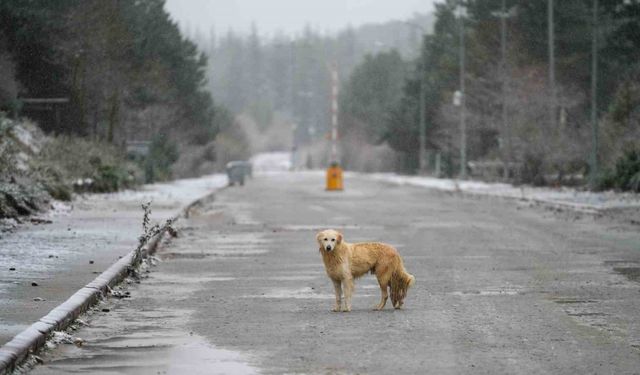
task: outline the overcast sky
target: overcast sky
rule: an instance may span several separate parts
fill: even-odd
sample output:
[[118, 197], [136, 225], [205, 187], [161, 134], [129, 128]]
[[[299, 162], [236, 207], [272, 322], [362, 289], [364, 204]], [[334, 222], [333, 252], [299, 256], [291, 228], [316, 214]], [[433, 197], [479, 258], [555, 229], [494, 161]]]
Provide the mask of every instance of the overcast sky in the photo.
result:
[[170, 14], [183, 28], [198, 29], [206, 33], [213, 27], [218, 35], [226, 33], [230, 29], [246, 34], [250, 29], [251, 24], [254, 20], [260, 33], [272, 35], [277, 31], [293, 34], [301, 31], [308, 22], [314, 30], [324, 32], [333, 32], [343, 28], [350, 24], [356, 26], [366, 23], [409, 18], [415, 12], [424, 13], [432, 10], [432, 5], [435, 0], [167, 0], [166, 7]]

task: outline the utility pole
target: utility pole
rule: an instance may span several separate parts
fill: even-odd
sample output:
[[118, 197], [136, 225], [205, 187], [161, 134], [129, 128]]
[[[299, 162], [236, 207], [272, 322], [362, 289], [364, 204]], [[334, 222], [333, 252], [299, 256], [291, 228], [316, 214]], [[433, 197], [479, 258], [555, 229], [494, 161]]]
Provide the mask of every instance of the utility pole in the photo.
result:
[[509, 161], [511, 155], [510, 151], [510, 130], [507, 126], [507, 82], [506, 59], [506, 18], [509, 16], [506, 9], [506, 0], [502, 0], [501, 5], [500, 21], [501, 37], [501, 62], [500, 66], [501, 82], [501, 105], [501, 119], [503, 135], [503, 142], [504, 146], [503, 151], [503, 179], [508, 179], [509, 175]]
[[466, 119], [466, 104], [465, 81], [466, 68], [465, 65], [465, 47], [464, 8], [461, 3], [458, 6], [458, 11], [460, 26], [459, 44], [460, 66], [460, 130], [461, 134], [460, 139], [460, 178], [464, 180], [467, 176], [466, 169], [467, 160]]
[[548, 18], [548, 39], [549, 77], [550, 102], [549, 105], [549, 113], [551, 128], [555, 130], [556, 126], [556, 89], [555, 66], [555, 51], [554, 44], [555, 46], [554, 23], [554, 0], [547, 0], [548, 10], [547, 8]]
[[418, 157], [419, 173], [426, 173], [426, 110], [425, 106], [426, 96], [426, 83], [427, 67], [425, 61], [425, 51], [424, 47], [426, 46], [427, 31], [422, 26], [410, 22], [406, 22], [407, 25], [418, 29], [423, 33], [420, 57], [421, 55], [420, 64], [423, 69], [419, 69], [420, 79], [419, 110], [419, 152]]
[[[421, 72], [420, 87], [420, 117], [419, 148], [419, 173], [425, 173], [426, 169], [426, 119], [425, 96], [425, 69], [423, 68]], [[424, 66], [424, 61], [422, 63]]]
[[592, 189], [594, 188], [597, 182], [598, 168], [599, 170], [598, 159], [598, 150], [599, 136], [597, 106], [597, 94], [598, 72], [598, 4], [598, 0], [593, 0], [592, 41], [592, 54], [591, 89], [591, 114], [592, 136], [591, 163], [590, 184]]
[[337, 63], [334, 62], [331, 66], [331, 89], [332, 87], [331, 96], [331, 124], [332, 128], [331, 133], [331, 163], [339, 164], [337, 144], [338, 132], [338, 84], [339, 86]]
[[331, 191], [339, 191], [343, 190], [343, 171], [340, 165], [338, 153], [338, 147], [337, 143], [338, 133], [338, 87], [339, 83], [337, 62], [330, 65], [331, 79], [331, 151], [330, 165], [326, 173], [326, 190]]
[[[420, 113], [419, 146], [419, 173], [425, 174], [426, 170], [426, 110], [425, 106], [426, 96], [426, 76], [427, 70], [424, 52], [425, 48], [421, 48], [421, 60], [420, 81]], [[419, 28], [423, 31], [422, 46], [426, 47], [426, 31], [421, 27]]]

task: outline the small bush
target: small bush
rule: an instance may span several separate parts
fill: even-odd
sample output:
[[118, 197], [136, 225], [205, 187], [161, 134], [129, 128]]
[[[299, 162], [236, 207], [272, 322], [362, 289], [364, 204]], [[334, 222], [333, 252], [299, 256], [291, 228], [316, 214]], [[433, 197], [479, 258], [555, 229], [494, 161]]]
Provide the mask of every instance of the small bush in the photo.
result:
[[34, 177], [37, 182], [43, 186], [43, 187], [52, 198], [64, 201], [71, 201], [73, 190], [70, 183], [66, 181], [63, 173], [60, 169], [50, 165], [39, 169], [34, 169]]
[[45, 145], [39, 155], [34, 162], [34, 167], [41, 172], [42, 178], [40, 179], [52, 196], [58, 199], [64, 198], [71, 193], [65, 187], [69, 187], [80, 179], [91, 183], [76, 185], [75, 188], [83, 192], [95, 192], [99, 193], [110, 192], [132, 187], [140, 183], [142, 173], [135, 164], [127, 161], [120, 149], [108, 143], [98, 142], [76, 137], [60, 136], [49, 140]]
[[95, 172], [93, 182], [93, 192], [112, 192], [127, 188], [132, 186], [132, 176], [122, 166], [106, 165], [100, 165]]
[[616, 163], [614, 170], [605, 172], [599, 179], [598, 184], [598, 188], [602, 190], [609, 189], [616, 189], [624, 191], [640, 192], [640, 152], [636, 150], [631, 150], [624, 153], [624, 154]]
[[4, 116], [3, 112], [0, 112], [0, 177], [5, 177], [17, 173], [17, 160], [18, 148], [17, 144], [13, 141], [12, 134], [13, 123]]
[[528, 153], [524, 155], [522, 167], [520, 171], [520, 176], [519, 183], [530, 184], [536, 186], [543, 186], [546, 182], [544, 174], [544, 159], [542, 155]]
[[143, 163], [144, 165], [145, 183], [152, 183], [158, 181], [165, 181], [171, 179], [172, 175], [171, 170], [171, 166], [178, 160], [179, 156], [177, 146], [172, 142], [168, 140], [166, 136], [162, 135], [158, 135], [153, 138], [149, 147], [149, 151]]
[[173, 178], [188, 178], [200, 176], [213, 173], [220, 170], [217, 165], [216, 160], [216, 151], [215, 142], [212, 141], [203, 146], [193, 145], [183, 145], [180, 149], [179, 153], [180, 155], [178, 160], [171, 166]]

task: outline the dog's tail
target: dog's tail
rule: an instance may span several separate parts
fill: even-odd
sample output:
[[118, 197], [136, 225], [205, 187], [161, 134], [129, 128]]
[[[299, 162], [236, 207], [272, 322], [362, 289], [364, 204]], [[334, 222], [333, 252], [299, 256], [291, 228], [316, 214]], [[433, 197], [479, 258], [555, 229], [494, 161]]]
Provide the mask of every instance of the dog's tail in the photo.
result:
[[400, 257], [399, 261], [392, 275], [390, 283], [391, 285], [391, 300], [395, 308], [400, 308], [402, 305], [405, 297], [409, 288], [410, 287], [415, 284], [415, 277], [407, 272]]

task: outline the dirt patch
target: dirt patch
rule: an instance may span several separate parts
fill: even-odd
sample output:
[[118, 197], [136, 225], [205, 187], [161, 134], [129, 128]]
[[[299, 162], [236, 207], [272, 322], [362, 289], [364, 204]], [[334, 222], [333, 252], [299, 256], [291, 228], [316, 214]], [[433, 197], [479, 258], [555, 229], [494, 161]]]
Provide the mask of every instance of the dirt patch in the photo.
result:
[[552, 301], [558, 304], [576, 304], [591, 303], [595, 303], [599, 301], [595, 300], [583, 299], [567, 298], [557, 298]]
[[579, 313], [567, 313], [567, 315], [572, 316], [578, 317], [591, 316], [603, 316], [607, 315], [607, 314], [599, 312], [583, 312]]
[[639, 263], [637, 261], [629, 260], [607, 260], [603, 262], [604, 265], [609, 266], [632, 265], [635, 265]]
[[625, 276], [626, 277], [630, 280], [636, 282], [640, 282], [640, 267], [614, 267], [613, 270], [618, 273]]

